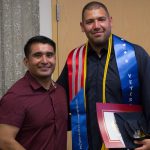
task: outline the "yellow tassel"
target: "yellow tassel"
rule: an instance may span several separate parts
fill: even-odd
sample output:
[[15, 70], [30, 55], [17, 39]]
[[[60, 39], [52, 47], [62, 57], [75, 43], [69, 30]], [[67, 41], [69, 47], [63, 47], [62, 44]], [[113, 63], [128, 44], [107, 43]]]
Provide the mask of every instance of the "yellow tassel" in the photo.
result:
[[105, 146], [103, 142], [101, 150], [108, 150]]

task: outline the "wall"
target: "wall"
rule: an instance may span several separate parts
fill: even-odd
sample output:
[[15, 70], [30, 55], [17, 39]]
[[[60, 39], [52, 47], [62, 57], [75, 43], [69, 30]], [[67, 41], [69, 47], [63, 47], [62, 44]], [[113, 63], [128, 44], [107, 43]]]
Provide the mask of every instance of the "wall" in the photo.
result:
[[48, 37], [52, 37], [52, 23], [51, 19], [52, 21], [51, 16], [52, 18], [51, 12], [52, 8], [51, 10], [51, 0], [39, 0], [39, 5], [40, 21], [40, 34], [43, 35], [47, 36]]

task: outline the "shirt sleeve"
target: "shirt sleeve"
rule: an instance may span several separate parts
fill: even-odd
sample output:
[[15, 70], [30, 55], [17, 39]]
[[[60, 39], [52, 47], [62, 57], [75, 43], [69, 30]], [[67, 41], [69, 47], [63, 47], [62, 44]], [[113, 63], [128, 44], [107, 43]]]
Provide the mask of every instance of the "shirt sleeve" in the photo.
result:
[[25, 107], [24, 109], [23, 104], [22, 97], [17, 95], [13, 93], [9, 93], [9, 92], [5, 94], [0, 101], [0, 124], [7, 124], [15, 126], [19, 128], [21, 127], [25, 116]]
[[139, 74], [140, 86], [141, 103], [143, 106], [144, 111], [148, 125], [148, 131], [150, 134], [150, 56], [148, 54], [142, 47], [135, 45], [135, 50], [137, 51], [135, 51], [137, 59], [138, 67]]

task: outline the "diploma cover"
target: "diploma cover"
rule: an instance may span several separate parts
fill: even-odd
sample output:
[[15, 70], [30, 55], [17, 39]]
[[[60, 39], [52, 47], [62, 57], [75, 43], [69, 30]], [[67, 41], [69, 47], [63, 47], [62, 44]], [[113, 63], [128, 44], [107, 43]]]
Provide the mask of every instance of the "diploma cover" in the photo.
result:
[[140, 105], [122, 104], [103, 103], [97, 103], [96, 105], [97, 113], [98, 123], [101, 135], [104, 143], [107, 149], [108, 148], [126, 148], [126, 146], [124, 142], [123, 138], [120, 132], [116, 123], [116, 122], [115, 118], [114, 113], [119, 112], [124, 112], [122, 113], [129, 112], [142, 112], [142, 107]]

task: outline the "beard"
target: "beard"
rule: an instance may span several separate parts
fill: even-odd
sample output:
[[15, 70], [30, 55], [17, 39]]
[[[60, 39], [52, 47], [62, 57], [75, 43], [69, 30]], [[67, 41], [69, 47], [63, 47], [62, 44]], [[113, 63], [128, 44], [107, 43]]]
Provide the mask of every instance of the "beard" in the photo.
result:
[[109, 35], [108, 37], [95, 39], [91, 39], [91, 41], [89, 38], [89, 42], [91, 43], [92, 46], [93, 44], [93, 47], [98, 48], [107, 48], [108, 43], [109, 39]]
[[102, 40], [93, 41], [92, 44], [93, 45], [96, 47], [105, 47], [108, 43], [109, 37], [108, 39]]
[[106, 45], [108, 45], [109, 38], [111, 34], [111, 31], [106, 32], [104, 35], [98, 37], [94, 37], [91, 33], [91, 35], [87, 35], [88, 39], [92, 46], [93, 45], [95, 47], [106, 47]]

